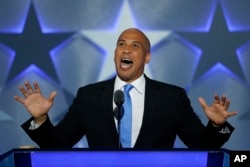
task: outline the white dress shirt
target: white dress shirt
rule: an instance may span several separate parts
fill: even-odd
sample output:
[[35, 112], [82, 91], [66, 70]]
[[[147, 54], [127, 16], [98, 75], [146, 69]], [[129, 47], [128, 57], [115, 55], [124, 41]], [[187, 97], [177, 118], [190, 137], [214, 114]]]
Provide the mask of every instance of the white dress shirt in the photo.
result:
[[[141, 127], [143, 115], [144, 108], [145, 92], [145, 79], [144, 75], [141, 75], [138, 79], [131, 83], [131, 86], [132, 84], [134, 88], [130, 91], [130, 94], [132, 102], [132, 138], [131, 142], [132, 147], [134, 146], [138, 136]], [[128, 84], [127, 83], [123, 81], [117, 76], [115, 80], [114, 91], [114, 92], [117, 90], [122, 90], [124, 89], [124, 85]], [[115, 109], [116, 105], [113, 99], [113, 109]], [[114, 117], [116, 124], [117, 127], [117, 121]]]

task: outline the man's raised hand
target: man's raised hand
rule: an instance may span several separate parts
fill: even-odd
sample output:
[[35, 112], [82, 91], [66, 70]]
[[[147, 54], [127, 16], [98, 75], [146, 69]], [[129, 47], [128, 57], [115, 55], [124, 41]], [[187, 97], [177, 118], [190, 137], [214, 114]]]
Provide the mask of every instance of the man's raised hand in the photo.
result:
[[30, 83], [26, 81], [24, 84], [24, 86], [20, 86], [19, 89], [22, 94], [25, 97], [15, 96], [14, 95], [14, 99], [24, 105], [24, 106], [27, 110], [32, 116], [36, 122], [36, 123], [41, 124], [46, 120], [48, 111], [49, 111], [53, 104], [54, 99], [56, 95], [56, 92], [51, 92], [48, 98], [45, 98], [42, 94], [39, 86], [37, 82], [33, 82], [33, 88]]
[[213, 122], [211, 123], [215, 126], [219, 126], [226, 122], [228, 118], [237, 114], [237, 111], [229, 112], [228, 113], [228, 109], [230, 105], [230, 100], [227, 99], [225, 95], [224, 95], [220, 98], [216, 93], [214, 96], [214, 101], [212, 105], [210, 106], [207, 105], [205, 101], [202, 97], [199, 98], [199, 102], [209, 120]]

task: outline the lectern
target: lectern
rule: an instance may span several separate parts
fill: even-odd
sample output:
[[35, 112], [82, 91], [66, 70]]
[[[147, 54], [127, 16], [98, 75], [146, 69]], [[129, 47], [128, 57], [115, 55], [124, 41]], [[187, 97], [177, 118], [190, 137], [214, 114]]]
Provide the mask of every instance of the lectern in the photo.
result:
[[137, 167], [135, 166], [146, 167], [205, 167], [225, 167], [229, 166], [230, 161], [229, 154], [226, 150], [196, 150], [184, 149], [162, 150], [133, 150], [129, 149], [121, 150], [101, 150], [79, 149], [56, 150], [40, 149], [14, 149], [0, 156], [0, 167], [83, 167], [81, 166], [88, 167], [125, 167], [129, 166]]

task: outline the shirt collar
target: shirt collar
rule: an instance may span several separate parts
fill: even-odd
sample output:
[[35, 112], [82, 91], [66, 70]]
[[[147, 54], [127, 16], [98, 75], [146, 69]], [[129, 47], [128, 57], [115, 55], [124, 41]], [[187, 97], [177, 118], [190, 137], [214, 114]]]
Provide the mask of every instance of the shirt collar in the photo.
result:
[[[143, 93], [145, 89], [145, 76], [142, 74], [139, 78], [132, 82], [131, 85], [133, 85], [135, 89], [135, 91], [136, 89], [138, 93], [143, 94]], [[119, 76], [116, 76], [115, 83], [115, 87], [114, 91], [121, 89], [123, 89], [124, 85], [128, 84], [127, 83], [119, 78]]]

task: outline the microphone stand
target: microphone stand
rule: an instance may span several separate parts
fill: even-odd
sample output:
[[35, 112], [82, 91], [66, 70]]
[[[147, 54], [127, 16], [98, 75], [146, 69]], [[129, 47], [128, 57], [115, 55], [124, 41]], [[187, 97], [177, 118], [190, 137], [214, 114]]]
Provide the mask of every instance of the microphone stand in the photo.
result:
[[118, 145], [119, 143], [119, 148], [122, 148], [121, 141], [120, 129], [121, 117], [121, 109], [123, 109], [122, 105], [121, 107], [120, 105], [118, 108], [118, 121], [117, 119], [118, 133], [119, 140], [118, 143], [119, 141]]
[[120, 129], [121, 125], [120, 126], [121, 122], [121, 119], [124, 113], [124, 110], [122, 106], [118, 106], [117, 104], [117, 107], [115, 109], [115, 118], [117, 119], [117, 123], [118, 137], [118, 147], [121, 148], [122, 148], [121, 142], [121, 138], [120, 131], [121, 127]]

